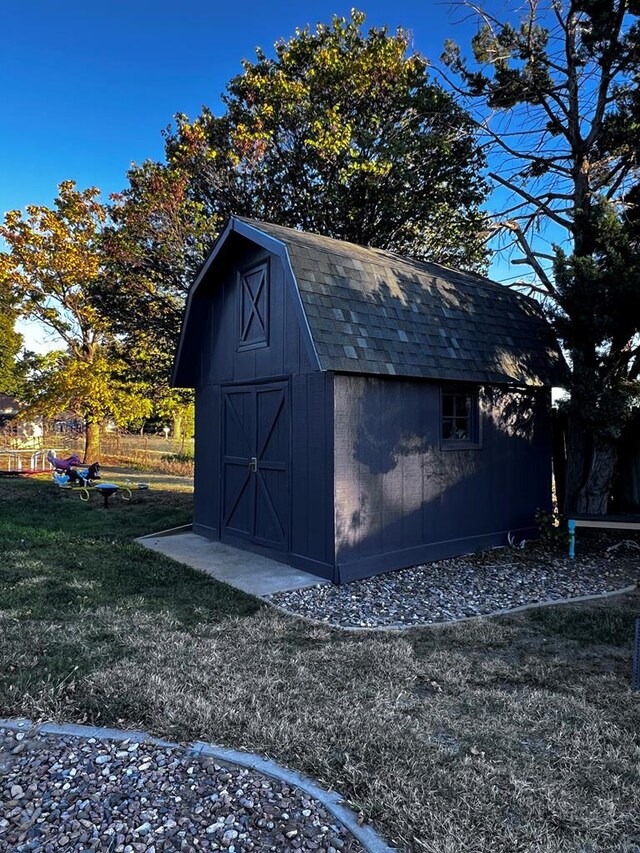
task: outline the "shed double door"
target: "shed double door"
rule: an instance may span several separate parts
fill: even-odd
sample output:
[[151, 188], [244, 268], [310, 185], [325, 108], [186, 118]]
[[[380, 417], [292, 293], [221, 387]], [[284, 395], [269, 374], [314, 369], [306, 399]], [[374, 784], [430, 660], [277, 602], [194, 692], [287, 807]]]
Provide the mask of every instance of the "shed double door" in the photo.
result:
[[222, 454], [222, 536], [243, 538], [263, 546], [286, 551], [289, 544], [289, 487], [290, 423], [287, 382], [280, 382], [249, 386], [236, 386], [224, 388], [222, 394], [223, 431]]

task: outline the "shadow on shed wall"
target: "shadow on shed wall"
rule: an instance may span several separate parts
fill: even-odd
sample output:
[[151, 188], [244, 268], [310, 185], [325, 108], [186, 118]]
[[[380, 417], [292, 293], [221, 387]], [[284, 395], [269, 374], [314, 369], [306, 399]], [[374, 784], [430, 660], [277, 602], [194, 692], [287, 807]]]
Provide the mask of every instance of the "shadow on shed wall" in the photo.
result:
[[441, 450], [439, 442], [440, 420], [440, 390], [438, 384], [340, 375], [336, 380], [335, 483], [336, 505], [336, 550], [338, 562], [343, 563], [441, 541], [532, 527], [536, 508], [550, 506], [550, 435], [545, 405], [546, 393], [530, 394], [489, 389], [481, 395], [481, 449]]

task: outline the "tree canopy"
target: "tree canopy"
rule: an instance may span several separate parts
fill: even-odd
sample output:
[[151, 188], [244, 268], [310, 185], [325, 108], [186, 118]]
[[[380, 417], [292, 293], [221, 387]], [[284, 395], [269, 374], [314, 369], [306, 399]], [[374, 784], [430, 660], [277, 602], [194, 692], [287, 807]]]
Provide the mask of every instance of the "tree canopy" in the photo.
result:
[[175, 126], [165, 133], [166, 163], [146, 162], [130, 169], [128, 188], [112, 197], [111, 218], [102, 235], [108, 274], [102, 282], [98, 304], [120, 342], [132, 376], [150, 386], [157, 411], [179, 413], [189, 407], [190, 395], [168, 388], [171, 363], [179, 332], [185, 295], [227, 217], [234, 213], [467, 268], [480, 269], [485, 264], [484, 217], [480, 210], [486, 187], [482, 177], [483, 157], [476, 144], [472, 121], [449, 94], [429, 79], [426, 59], [409, 51], [409, 34], [400, 29], [393, 35], [384, 28], [363, 31], [364, 15], [354, 11], [350, 19], [334, 17], [331, 24], [297, 31], [291, 39], [278, 41], [273, 58], [258, 48], [255, 62], [243, 62], [243, 71], [229, 82], [223, 97], [224, 111], [218, 117], [206, 106], [194, 120], [178, 114]]
[[18, 315], [8, 288], [0, 286], [0, 393], [14, 395], [19, 392], [20, 378], [17, 364], [18, 356], [22, 346], [22, 336], [16, 331], [15, 326]]
[[230, 81], [223, 96], [224, 114], [218, 117], [206, 106], [198, 117], [177, 116], [177, 126], [166, 135], [167, 162], [189, 176], [191, 193], [217, 225], [234, 213], [466, 268], [481, 268], [486, 258], [482, 233], [484, 220], [479, 208], [486, 191], [481, 172], [483, 161], [469, 116], [442, 87], [429, 79], [427, 60], [409, 49], [409, 34], [401, 29], [392, 34], [385, 28], [363, 30], [366, 15], [353, 9], [350, 19], [334, 16], [330, 24], [296, 31], [293, 37], [277, 42], [273, 58], [258, 48], [255, 61], [243, 61], [243, 72]]
[[443, 56], [448, 82], [471, 112], [490, 153], [490, 177], [502, 191], [494, 226], [496, 233], [506, 238], [516, 256], [513, 262], [524, 265], [531, 273], [518, 283], [545, 303], [571, 362], [568, 508], [596, 512], [606, 511], [615, 458], [615, 442], [638, 391], [637, 379], [640, 368], [640, 286], [633, 220], [640, 178], [640, 99], [637, 92], [640, 75], [640, 6], [627, 0], [530, 0], [520, 20], [505, 20], [467, 3], [481, 19], [478, 32], [472, 41], [472, 60], [466, 59], [458, 46], [448, 42]]
[[26, 217], [19, 210], [6, 213], [0, 233], [10, 249], [0, 254], [0, 286], [11, 295], [21, 313], [38, 320], [56, 334], [63, 347], [40, 361], [40, 369], [31, 379], [31, 411], [50, 416], [69, 409], [86, 421], [86, 439], [85, 457], [96, 458], [99, 452], [99, 424], [106, 416], [121, 422], [149, 414], [150, 404], [136, 384], [124, 379], [122, 364], [113, 356], [113, 344], [108, 323], [96, 305], [95, 296], [103, 284], [102, 232], [107, 218], [107, 210], [99, 201], [98, 189], [77, 190], [73, 181], [61, 182], [54, 207], [28, 205]]

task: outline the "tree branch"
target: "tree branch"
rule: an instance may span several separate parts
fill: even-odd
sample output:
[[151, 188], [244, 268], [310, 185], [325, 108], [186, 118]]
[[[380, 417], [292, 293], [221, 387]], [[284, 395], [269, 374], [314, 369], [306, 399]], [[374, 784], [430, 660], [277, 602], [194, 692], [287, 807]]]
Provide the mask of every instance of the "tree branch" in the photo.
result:
[[529, 243], [519, 223], [507, 220], [498, 224], [503, 228], [513, 233], [519, 246], [525, 257], [523, 260], [533, 269], [544, 286], [547, 295], [556, 295], [556, 290], [554, 285], [550, 278], [540, 263]]
[[544, 212], [551, 219], [568, 231], [572, 231], [573, 227], [572, 222], [559, 215], [550, 207], [538, 198], [533, 196], [509, 180], [502, 177], [492, 172], [489, 177], [514, 192], [527, 201]]

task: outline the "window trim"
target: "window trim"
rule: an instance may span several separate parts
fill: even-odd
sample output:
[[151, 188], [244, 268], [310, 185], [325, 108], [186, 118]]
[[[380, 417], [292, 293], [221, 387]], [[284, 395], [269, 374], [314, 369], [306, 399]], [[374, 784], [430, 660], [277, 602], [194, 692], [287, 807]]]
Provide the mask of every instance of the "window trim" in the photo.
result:
[[[448, 451], [478, 450], [482, 448], [482, 420], [480, 414], [480, 390], [478, 386], [459, 386], [441, 385], [439, 391], [439, 410], [438, 425], [440, 450]], [[471, 438], [461, 439], [450, 438], [446, 440], [443, 436], [444, 406], [444, 395], [464, 395], [470, 397], [471, 410], [469, 414]], [[455, 418], [455, 414], [451, 417]]]
[[[270, 267], [269, 258], [244, 268], [237, 269], [236, 273], [237, 295], [237, 342], [236, 351], [240, 352], [269, 347], [270, 303]], [[245, 290], [248, 286], [243, 283], [243, 279], [264, 269], [264, 295], [265, 317], [260, 316], [264, 331], [264, 337], [256, 341], [242, 341]]]

